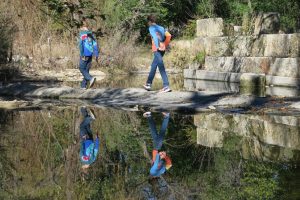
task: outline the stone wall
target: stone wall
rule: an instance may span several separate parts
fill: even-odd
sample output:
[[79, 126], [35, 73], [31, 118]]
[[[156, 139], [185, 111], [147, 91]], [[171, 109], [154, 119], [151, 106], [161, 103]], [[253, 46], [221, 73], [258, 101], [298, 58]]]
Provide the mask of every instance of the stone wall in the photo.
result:
[[[200, 75], [204, 70], [223, 73], [253, 73], [271, 77], [273, 78], [266, 78], [266, 85], [275, 85], [297, 87], [300, 83], [300, 33], [288, 34], [278, 34], [279, 15], [275, 13], [266, 13], [259, 15], [255, 23], [255, 31], [250, 35], [237, 35], [242, 33], [240, 29], [232, 35], [225, 35], [226, 31], [224, 29], [225, 25], [221, 18], [214, 18], [197, 20], [197, 31], [195, 39], [186, 42], [186, 50], [192, 49], [197, 51], [198, 53], [205, 52], [205, 63], [198, 68], [193, 65], [185, 70], [185, 78], [198, 79], [202, 79], [206, 80], [206, 78]], [[185, 44], [181, 41], [175, 42], [175, 46]], [[202, 72], [198, 73], [197, 70], [202, 70]], [[272, 83], [267, 81], [272, 79]], [[229, 80], [219, 80], [222, 81], [231, 81]], [[199, 74], [199, 77], [194, 75]], [[268, 20], [261, 20], [266, 18]]]
[[235, 136], [240, 138], [240, 143], [242, 146], [242, 150], [243, 156], [247, 158], [251, 156], [265, 160], [271, 160], [275, 161], [280, 160], [288, 160], [293, 158], [295, 154], [299, 155], [300, 151], [300, 137], [299, 133], [300, 125], [300, 118], [293, 116], [265, 115], [261, 116], [257, 115], [245, 115], [235, 114], [227, 115], [219, 113], [205, 113], [194, 116], [194, 123], [197, 127], [197, 143], [204, 146], [211, 147], [223, 147], [226, 140]]

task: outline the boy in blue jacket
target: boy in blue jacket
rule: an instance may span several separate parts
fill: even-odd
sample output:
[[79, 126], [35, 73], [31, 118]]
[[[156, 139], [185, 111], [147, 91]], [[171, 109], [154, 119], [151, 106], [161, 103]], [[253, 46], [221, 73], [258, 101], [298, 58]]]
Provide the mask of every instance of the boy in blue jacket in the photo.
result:
[[[96, 80], [96, 78], [91, 76], [89, 73], [90, 67], [91, 69], [92, 57], [95, 56], [96, 58], [97, 63], [98, 61], [99, 53], [98, 46], [97, 42], [93, 35], [91, 31], [89, 31], [87, 27], [82, 27], [79, 34], [80, 36], [79, 46], [80, 54], [80, 62], [79, 69], [83, 76], [83, 80], [81, 84], [81, 88], [87, 89], [92, 87], [94, 84]], [[89, 84], [86, 83], [90, 82], [89, 83]]]
[[93, 138], [92, 132], [90, 128], [90, 124], [95, 118], [94, 114], [90, 111], [89, 113], [85, 107], [81, 107], [81, 112], [84, 117], [84, 119], [80, 125], [80, 132], [81, 146], [79, 156], [80, 156], [80, 160], [82, 164], [82, 169], [87, 169], [96, 159], [98, 154], [99, 148], [99, 140], [98, 133], [95, 141]]

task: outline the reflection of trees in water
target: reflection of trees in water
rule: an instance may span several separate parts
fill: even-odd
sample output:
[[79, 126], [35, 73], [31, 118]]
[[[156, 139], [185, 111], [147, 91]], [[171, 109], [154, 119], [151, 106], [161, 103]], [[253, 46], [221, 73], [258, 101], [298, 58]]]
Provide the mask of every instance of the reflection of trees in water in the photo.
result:
[[[80, 123], [80, 115], [77, 108], [68, 108], [50, 111], [20, 112], [14, 114], [14, 121], [9, 122], [4, 136], [1, 131], [0, 145], [5, 149], [0, 151], [1, 162], [0, 177], [1, 195], [7, 195], [18, 199], [23, 198], [94, 199], [141, 199], [145, 198], [144, 190], [148, 188], [150, 196], [154, 196], [158, 199], [172, 198], [177, 199], [250, 199], [262, 197], [266, 199], [276, 197], [281, 193], [280, 187], [282, 176], [289, 177], [291, 173], [279, 164], [252, 160], [243, 160], [240, 154], [241, 150], [239, 146], [240, 138], [230, 138], [224, 142], [224, 148], [206, 148], [196, 144], [196, 130], [194, 126], [192, 117], [173, 114], [166, 135], [164, 148], [171, 155], [173, 166], [163, 179], [149, 181], [149, 173], [150, 165], [144, 155], [141, 141], [146, 141], [148, 151], [151, 152], [151, 138], [147, 121], [141, 118], [141, 113], [126, 112], [110, 109], [101, 109], [95, 110], [97, 118], [92, 124], [92, 131], [99, 131], [100, 141], [100, 156], [89, 169], [87, 174], [82, 174], [78, 157], [79, 147], [78, 127]], [[281, 174], [285, 169], [286, 175]], [[2, 119], [1, 123], [8, 123]]]

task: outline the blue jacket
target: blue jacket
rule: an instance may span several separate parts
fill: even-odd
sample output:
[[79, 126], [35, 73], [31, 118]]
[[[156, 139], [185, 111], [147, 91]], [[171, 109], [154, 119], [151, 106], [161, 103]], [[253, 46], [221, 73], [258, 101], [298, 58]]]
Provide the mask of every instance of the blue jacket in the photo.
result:
[[157, 154], [155, 158], [155, 160], [150, 170], [150, 175], [153, 176], [157, 177], [163, 174], [166, 170], [166, 165], [164, 160], [161, 160], [159, 154]]
[[149, 31], [153, 41], [156, 48], [159, 48], [159, 44], [160, 42], [164, 42], [165, 40], [165, 29], [163, 27], [156, 24], [155, 25], [151, 25], [149, 28]]
[[95, 40], [89, 41], [87, 35], [88, 34], [92, 34], [92, 32], [90, 31], [81, 31], [80, 34], [79, 46], [80, 52], [80, 56], [92, 56], [99, 57], [99, 53], [97, 41]]
[[81, 142], [80, 155], [80, 160], [82, 164], [88, 164], [88, 165], [94, 162], [95, 162], [96, 159], [98, 154], [99, 148], [99, 138], [95, 138], [97, 139], [95, 141], [91, 140], [85, 140]]

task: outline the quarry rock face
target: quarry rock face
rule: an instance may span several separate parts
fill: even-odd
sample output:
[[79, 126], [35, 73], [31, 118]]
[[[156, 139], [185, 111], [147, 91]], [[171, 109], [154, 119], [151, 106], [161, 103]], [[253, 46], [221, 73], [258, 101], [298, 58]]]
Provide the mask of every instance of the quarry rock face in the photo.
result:
[[[233, 26], [233, 33], [229, 36], [225, 35], [223, 20], [219, 18], [203, 19], [197, 20], [197, 29], [196, 38], [188, 42], [182, 42], [181, 46], [188, 46], [185, 51], [195, 53], [203, 53], [205, 56], [205, 62], [199, 67], [195, 65], [187, 65], [187, 68], [197, 71], [185, 71], [185, 78], [192, 77], [196, 79], [206, 80], [229, 81], [240, 82], [240, 78], [243, 73], [247, 73], [264, 74], [266, 79], [266, 84], [282, 86], [298, 87], [300, 82], [299, 71], [300, 65], [299, 61], [300, 51], [300, 33], [284, 34], [279, 34], [280, 20], [278, 13], [259, 13], [256, 18], [254, 31], [252, 35], [243, 35], [242, 27], [238, 26]], [[221, 73], [218, 75], [212, 72]], [[216, 76], [215, 78], [211, 76]]]

